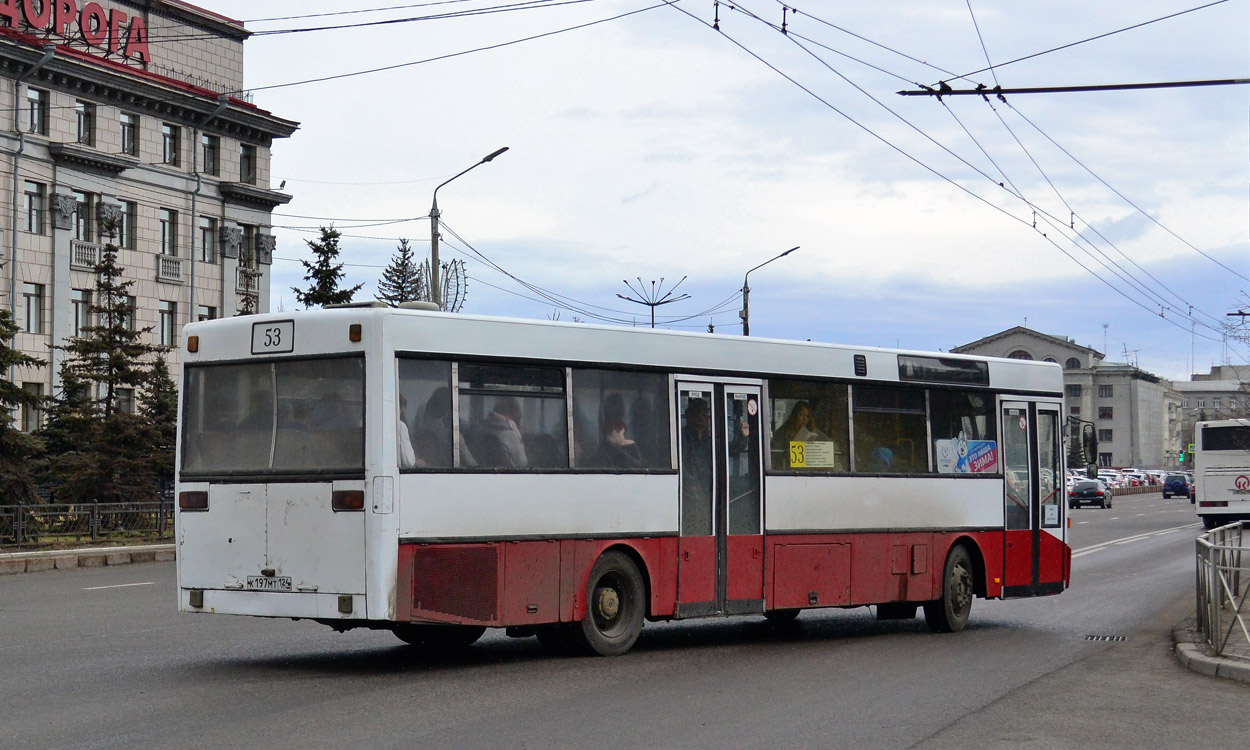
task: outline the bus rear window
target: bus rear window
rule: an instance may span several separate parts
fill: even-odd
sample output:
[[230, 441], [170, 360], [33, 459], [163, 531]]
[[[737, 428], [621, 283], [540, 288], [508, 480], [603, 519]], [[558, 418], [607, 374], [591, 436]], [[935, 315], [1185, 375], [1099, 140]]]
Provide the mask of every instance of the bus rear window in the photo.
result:
[[1201, 450], [1206, 451], [1221, 451], [1225, 450], [1242, 451], [1250, 450], [1250, 426], [1244, 425], [1232, 425], [1228, 426], [1210, 426], [1202, 428], [1201, 437]]
[[360, 357], [262, 362], [188, 368], [184, 396], [184, 429], [182, 437], [182, 472], [186, 474], [312, 474], [357, 473], [363, 471], [364, 362]]

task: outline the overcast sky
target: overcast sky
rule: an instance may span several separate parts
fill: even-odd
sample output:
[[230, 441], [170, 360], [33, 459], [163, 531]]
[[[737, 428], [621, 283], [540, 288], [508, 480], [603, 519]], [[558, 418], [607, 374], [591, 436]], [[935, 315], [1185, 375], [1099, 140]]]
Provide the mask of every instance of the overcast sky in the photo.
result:
[[[440, 189], [444, 259], [463, 259], [468, 273], [465, 313], [649, 324], [648, 308], [618, 299], [629, 280], [691, 296], [657, 309], [664, 327], [738, 334], [744, 272], [795, 245], [800, 250], [750, 274], [751, 335], [943, 351], [1018, 324], [1076, 341], [1175, 380], [1222, 362], [1250, 363], [1250, 348], [1221, 335], [1229, 311], [1250, 308], [1250, 132], [1250, 85], [992, 96], [902, 97], [894, 92], [947, 82], [953, 89], [1047, 87], [1250, 78], [1250, 0], [1022, 3], [946, 0], [881, 3], [802, 2], [794, 13], [775, 0], [661, 2], [657, 0], [370, 2], [203, 0], [204, 7], [247, 22], [246, 81], [257, 105], [302, 126], [272, 149], [273, 188], [283, 179], [294, 199], [275, 214], [278, 242], [272, 282], [273, 308], [298, 309], [289, 287], [303, 285], [304, 240], [332, 221], [340, 231], [348, 284], [366, 283], [358, 298], [370, 298], [401, 236], [426, 256], [433, 188], [503, 145], [510, 151]], [[417, 21], [273, 35], [263, 32], [413, 18]], [[391, 6], [393, 10], [281, 20], [263, 19]], [[393, 70], [290, 86], [285, 84], [397, 65]]]

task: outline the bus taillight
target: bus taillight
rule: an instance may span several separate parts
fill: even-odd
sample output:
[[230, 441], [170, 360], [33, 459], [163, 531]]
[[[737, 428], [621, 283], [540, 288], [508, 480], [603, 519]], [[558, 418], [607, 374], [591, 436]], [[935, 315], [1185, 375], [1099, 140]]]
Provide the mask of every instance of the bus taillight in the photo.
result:
[[337, 490], [332, 493], [332, 509], [335, 511], [356, 511], [363, 510], [364, 506], [364, 490]]
[[179, 494], [179, 508], [183, 511], [204, 511], [208, 510], [208, 493], [205, 491], [184, 491]]

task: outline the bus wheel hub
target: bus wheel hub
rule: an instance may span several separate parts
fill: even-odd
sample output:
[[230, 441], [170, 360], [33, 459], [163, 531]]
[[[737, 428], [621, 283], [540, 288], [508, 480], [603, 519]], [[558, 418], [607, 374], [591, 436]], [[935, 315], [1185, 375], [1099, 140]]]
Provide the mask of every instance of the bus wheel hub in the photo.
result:
[[619, 612], [620, 608], [620, 602], [619, 595], [615, 589], [609, 588], [601, 588], [598, 593], [596, 607], [601, 617], [609, 620], [615, 618]]

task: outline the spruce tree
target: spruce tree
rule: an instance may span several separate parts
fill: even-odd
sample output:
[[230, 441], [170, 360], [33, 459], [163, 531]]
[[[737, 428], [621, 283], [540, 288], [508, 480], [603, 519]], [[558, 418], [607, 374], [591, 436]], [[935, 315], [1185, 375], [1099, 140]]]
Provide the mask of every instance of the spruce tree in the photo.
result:
[[171, 483], [174, 479], [178, 397], [177, 387], [171, 376], [164, 355], [158, 355], [151, 369], [151, 376], [141, 395], [140, 413], [153, 427], [155, 442], [145, 451], [161, 483]]
[[[67, 501], [136, 502], [159, 500], [158, 470], [152, 458], [153, 447], [162, 442], [158, 429], [146, 415], [131, 413], [120, 408], [119, 396], [123, 388], [137, 394], [140, 388], [152, 386], [153, 361], [165, 348], [142, 340], [152, 332], [152, 327], [133, 331], [130, 324], [135, 312], [127, 294], [134, 281], [121, 281], [123, 270], [117, 263], [118, 248], [111, 241], [102, 248], [100, 260], [95, 267], [96, 283], [90, 311], [93, 322], [59, 348], [68, 355], [62, 365], [62, 388], [49, 412], [48, 447], [58, 444], [65, 452], [49, 451], [49, 478], [56, 484], [59, 498]], [[115, 222], [102, 222], [101, 234], [112, 237], [116, 230]]]
[[420, 264], [414, 258], [408, 239], [400, 238], [397, 254], [393, 256], [388, 266], [384, 269], [383, 276], [379, 283], [376, 298], [393, 306], [406, 302], [420, 300], [425, 298], [420, 272]]
[[321, 306], [333, 304], [343, 304], [351, 302], [355, 293], [362, 287], [362, 283], [348, 289], [340, 289], [339, 286], [344, 276], [342, 263], [335, 263], [340, 251], [339, 244], [340, 233], [332, 227], [322, 227], [319, 241], [305, 240], [316, 257], [316, 262], [301, 260], [306, 272], [304, 279], [311, 284], [307, 290], [292, 287], [298, 302], [306, 307]]
[[[16, 408], [33, 409], [42, 406], [43, 397], [26, 390], [5, 377], [0, 377], [0, 441], [0, 504], [37, 502], [34, 478], [31, 471], [32, 462], [40, 452], [41, 444], [39, 440], [18, 430], [13, 424], [12, 413]], [[46, 363], [13, 348], [13, 340], [18, 329], [8, 309], [0, 309], [0, 366], [6, 374], [14, 366], [41, 367]]]

